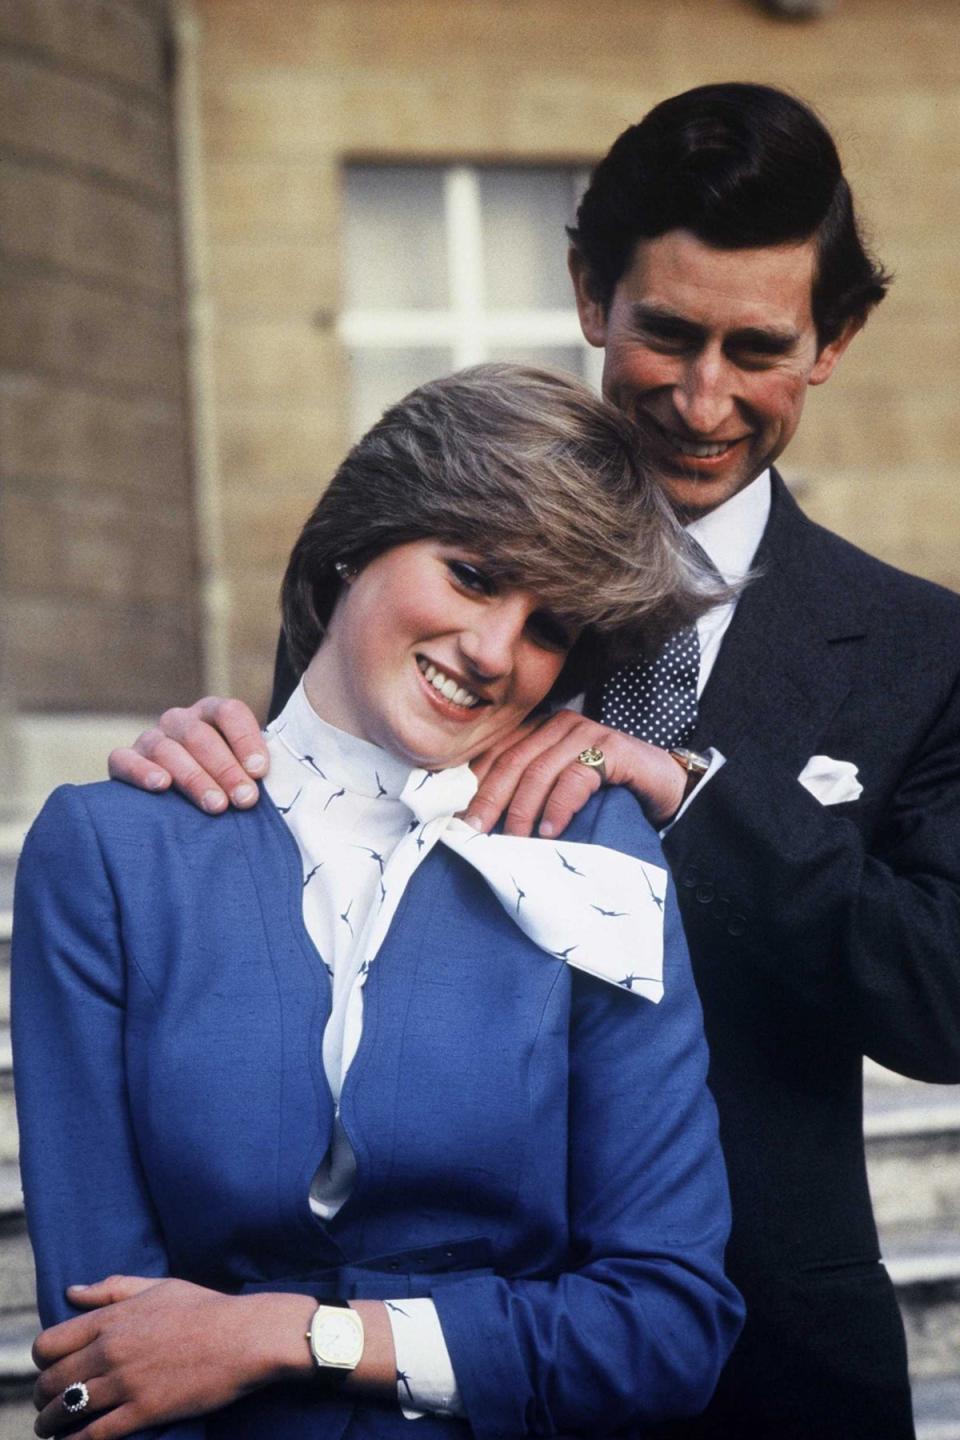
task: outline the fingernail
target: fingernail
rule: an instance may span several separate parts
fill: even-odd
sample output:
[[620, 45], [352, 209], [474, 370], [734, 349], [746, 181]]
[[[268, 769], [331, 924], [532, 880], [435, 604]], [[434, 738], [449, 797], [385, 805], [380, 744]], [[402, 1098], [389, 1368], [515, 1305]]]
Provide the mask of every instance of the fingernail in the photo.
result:
[[244, 805], [249, 803], [256, 796], [257, 790], [255, 785], [245, 783], [236, 787], [231, 793], [231, 800], [236, 805]]
[[69, 1291], [82, 1291], [90, 1287], [84, 1283], [76, 1283], [67, 1287]]
[[543, 821], [538, 828], [539, 835], [544, 838], [552, 838], [556, 832], [555, 827], [551, 822]]
[[155, 791], [164, 788], [167, 782], [167, 777], [165, 773], [160, 771], [150, 773], [146, 780], [146, 785], [149, 790]]
[[218, 813], [224, 808], [227, 802], [226, 797], [220, 790], [208, 790], [202, 797], [201, 802], [202, 808], [208, 813]]
[[478, 815], [468, 814], [463, 817], [463, 823], [477, 831], [482, 831], [483, 827], [482, 819]]
[[265, 772], [267, 762], [266, 756], [258, 752], [250, 755], [244, 762], [244, 768], [252, 775], [259, 775]]

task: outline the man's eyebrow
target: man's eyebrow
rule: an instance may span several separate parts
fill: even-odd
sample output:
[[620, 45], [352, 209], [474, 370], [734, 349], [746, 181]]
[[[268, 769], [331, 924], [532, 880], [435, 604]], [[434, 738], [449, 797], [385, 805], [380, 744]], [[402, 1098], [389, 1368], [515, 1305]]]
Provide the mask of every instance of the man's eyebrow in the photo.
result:
[[[665, 307], [650, 302], [638, 301], [631, 308], [632, 323], [638, 328], [647, 328], [659, 334], [693, 339], [702, 338], [706, 333], [706, 327]], [[746, 347], [772, 354], [786, 353], [798, 344], [800, 333], [791, 327], [744, 326], [728, 333], [725, 338], [725, 346]]]
[[704, 327], [664, 307], [642, 301], [634, 302], [631, 311], [631, 319], [637, 327], [648, 327], [658, 331], [695, 336], [702, 336], [705, 332]]

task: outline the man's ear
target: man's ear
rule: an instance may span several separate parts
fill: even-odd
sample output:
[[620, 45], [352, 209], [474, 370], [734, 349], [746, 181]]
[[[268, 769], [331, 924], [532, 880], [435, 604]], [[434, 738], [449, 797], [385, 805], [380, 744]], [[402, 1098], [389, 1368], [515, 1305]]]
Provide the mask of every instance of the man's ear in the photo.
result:
[[829, 379], [848, 346], [863, 327], [864, 322], [863, 318], [854, 318], [847, 322], [839, 335], [820, 350], [808, 380], [809, 385], [819, 385]]
[[590, 345], [600, 348], [605, 347], [607, 335], [607, 309], [594, 293], [589, 270], [583, 257], [574, 245], [568, 250], [568, 267], [574, 289], [579, 319], [583, 335]]

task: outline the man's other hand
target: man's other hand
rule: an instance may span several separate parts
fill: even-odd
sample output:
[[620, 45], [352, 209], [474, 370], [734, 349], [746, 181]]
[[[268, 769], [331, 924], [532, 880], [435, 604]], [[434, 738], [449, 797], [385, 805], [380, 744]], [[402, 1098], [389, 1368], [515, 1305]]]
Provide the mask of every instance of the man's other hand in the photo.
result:
[[231, 804], [243, 810], [256, 804], [260, 793], [251, 778], [262, 779], [269, 767], [269, 758], [258, 721], [248, 706], [239, 700], [209, 696], [188, 707], [174, 707], [164, 712], [157, 725], [142, 733], [131, 748], [118, 748], [111, 752], [108, 763], [110, 777], [146, 790], [161, 791], [173, 785], [198, 807], [211, 814], [221, 813]]
[[589, 747], [599, 748], [604, 756], [607, 783], [624, 785], [634, 793], [649, 821], [659, 830], [673, 818], [685, 798], [686, 778], [683, 768], [664, 750], [564, 709], [535, 726], [527, 725], [471, 765], [481, 784], [464, 818], [477, 829], [488, 833], [503, 815], [506, 834], [529, 837], [534, 831], [544, 838], [559, 836], [601, 783], [597, 770], [577, 762], [578, 754]]

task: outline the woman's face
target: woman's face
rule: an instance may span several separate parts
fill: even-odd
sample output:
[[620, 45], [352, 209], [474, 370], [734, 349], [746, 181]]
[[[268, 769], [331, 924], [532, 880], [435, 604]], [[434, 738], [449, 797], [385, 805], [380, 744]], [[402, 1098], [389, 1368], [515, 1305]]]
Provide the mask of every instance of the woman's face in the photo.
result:
[[314, 708], [328, 722], [421, 767], [437, 769], [461, 764], [482, 752], [521, 721], [553, 686], [576, 635], [530, 591], [496, 584], [484, 571], [482, 559], [458, 545], [423, 539], [391, 548], [367, 564], [342, 590], [322, 644], [305, 673], [306, 692]]

